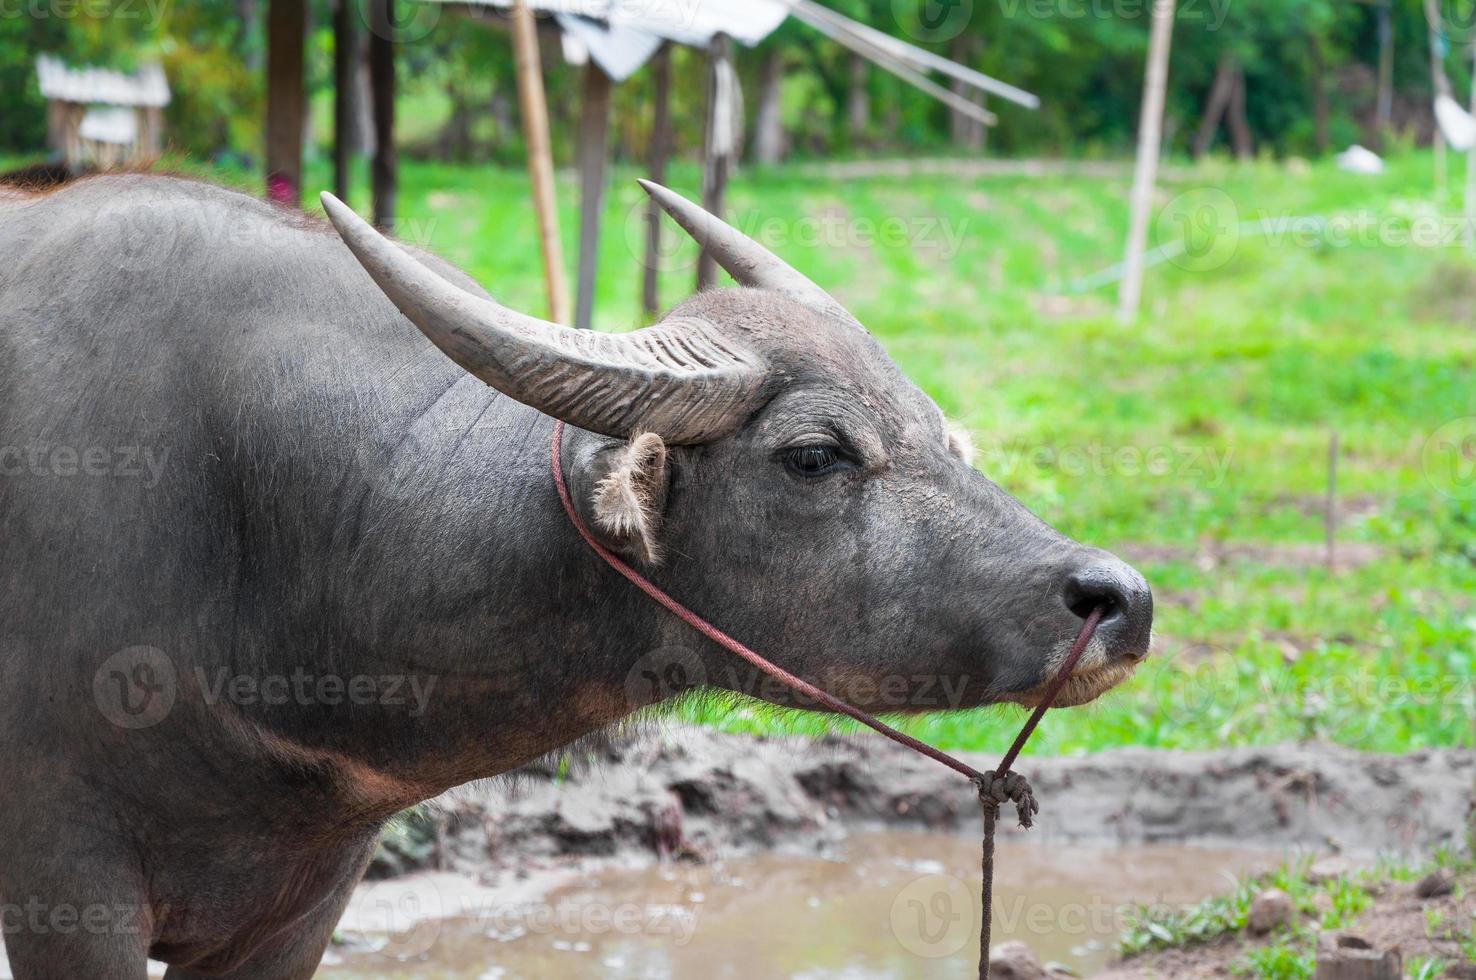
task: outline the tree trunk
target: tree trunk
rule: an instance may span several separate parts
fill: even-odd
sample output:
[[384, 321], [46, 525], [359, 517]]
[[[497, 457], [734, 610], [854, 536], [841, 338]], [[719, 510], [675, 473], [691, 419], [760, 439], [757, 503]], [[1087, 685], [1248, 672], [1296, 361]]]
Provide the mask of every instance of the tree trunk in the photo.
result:
[[374, 0], [370, 21], [369, 60], [375, 141], [375, 150], [371, 164], [372, 204], [373, 219], [376, 226], [387, 232], [393, 232], [397, 205], [397, 160], [394, 134], [396, 81], [395, 43], [392, 39], [394, 19], [391, 7], [395, 0]]
[[[356, 142], [354, 148], [358, 154], [369, 157], [375, 153], [375, 127], [373, 111], [373, 86], [369, 63], [369, 40], [367, 31], [358, 30], [356, 41], [358, 51], [354, 81], [355, 92], [354, 107], [355, 114], [354, 131]], [[358, 0], [347, 0], [354, 4]]]
[[1327, 72], [1321, 40], [1313, 35], [1309, 40], [1314, 75], [1313, 80], [1313, 101], [1315, 136], [1315, 145], [1319, 154], [1325, 154], [1329, 148], [1329, 109], [1326, 76]]
[[1393, 75], [1393, 33], [1390, 0], [1382, 0], [1377, 9], [1378, 41], [1379, 46], [1378, 83], [1376, 110], [1376, 145], [1382, 148], [1384, 138], [1392, 123]]
[[268, 33], [266, 137], [265, 152], [267, 196], [271, 200], [296, 207], [300, 206], [304, 120], [306, 104], [304, 85], [304, 44], [307, 25], [305, 0], [271, 0], [268, 10]]
[[859, 144], [864, 137], [870, 117], [870, 109], [867, 85], [869, 72], [869, 63], [859, 55], [853, 54], [850, 58], [847, 109], [848, 132], [852, 143]]
[[440, 134], [439, 140], [442, 157], [448, 161], [469, 162], [472, 157], [472, 127], [474, 114], [470, 98], [459, 79], [453, 78], [448, 85], [448, 93], [452, 108], [450, 115]]
[[1236, 157], [1241, 160], [1248, 160], [1254, 157], [1254, 145], [1246, 114], [1246, 83], [1243, 67], [1237, 64], [1234, 85], [1227, 114], [1232, 146]]
[[[731, 39], [725, 34], [717, 33], [709, 45], [709, 72], [702, 200], [703, 208], [719, 218], [723, 217], [726, 186], [731, 162], [732, 131], [723, 132], [733, 122], [728, 118], [731, 103], [723, 107], [725, 93], [722, 78], [731, 72]], [[710, 251], [703, 250], [699, 259], [696, 284], [699, 292], [716, 284], [718, 266]]]
[[[1466, 152], [1466, 167], [1464, 201], [1464, 210], [1465, 226], [1464, 231], [1465, 245], [1468, 251], [1476, 251], [1476, 147]], [[1471, 79], [1471, 89], [1468, 102], [1468, 111], [1476, 115], [1476, 43], [1473, 43], [1466, 53], [1472, 70]]]
[[[984, 149], [988, 129], [980, 121], [951, 107], [949, 113], [951, 142], [956, 146], [976, 154]], [[950, 58], [960, 64], [969, 65], [975, 58], [981, 45], [976, 35], [965, 32], [955, 37], [950, 47]], [[971, 87], [959, 79], [951, 79], [949, 88], [956, 94], [982, 106], [988, 104], [985, 94]]]
[[359, 107], [357, 103], [359, 92], [356, 84], [359, 50], [356, 12], [353, 8], [353, 0], [338, 0], [333, 13], [334, 51], [334, 180], [335, 194], [342, 200], [347, 200], [350, 166], [360, 141], [357, 129]]
[[782, 84], [784, 75], [784, 54], [777, 46], [767, 54], [762, 65], [759, 96], [755, 114], [753, 147], [755, 162], [762, 166], [775, 165], [781, 161], [784, 153], [784, 136], [781, 111]]
[[235, 0], [239, 21], [236, 37], [236, 48], [242, 55], [248, 73], [254, 74], [261, 70], [261, 59], [258, 47], [250, 42], [251, 27], [256, 24], [259, 11], [259, 0]]
[[581, 188], [579, 261], [577, 275], [575, 326], [581, 329], [591, 328], [598, 271], [599, 237], [605, 193], [612, 81], [591, 58], [584, 69], [584, 85], [579, 138], [579, 167]]
[[[653, 84], [653, 116], [647, 165], [649, 179], [659, 184], [666, 182], [666, 166], [671, 147], [670, 94], [671, 72], [671, 43], [665, 43], [652, 60]], [[644, 311], [648, 318], [654, 318], [660, 312], [659, 281], [661, 222], [662, 211], [654, 199], [646, 201], [646, 237], [642, 295]]]
[[1221, 55], [1198, 130], [1191, 145], [1191, 157], [1197, 160], [1208, 152], [1220, 123], [1230, 102], [1235, 82], [1236, 62], [1232, 54], [1227, 51]]
[[499, 150], [506, 146], [508, 140], [517, 130], [518, 124], [514, 112], [515, 100], [510, 97], [507, 89], [500, 79], [494, 79], [494, 86], [489, 105], [489, 112], [494, 124], [494, 133], [492, 139], [493, 150]]

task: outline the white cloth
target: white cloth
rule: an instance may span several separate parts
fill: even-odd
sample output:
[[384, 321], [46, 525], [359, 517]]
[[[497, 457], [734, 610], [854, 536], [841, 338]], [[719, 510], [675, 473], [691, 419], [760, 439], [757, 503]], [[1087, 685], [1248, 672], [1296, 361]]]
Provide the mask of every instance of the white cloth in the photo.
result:
[[1350, 172], [1370, 175], [1381, 174], [1384, 170], [1384, 162], [1378, 155], [1358, 144], [1355, 144], [1336, 156], [1336, 161], [1339, 169]]
[[1434, 113], [1437, 123], [1446, 142], [1450, 147], [1458, 151], [1468, 151], [1476, 142], [1476, 120], [1450, 96], [1442, 94], [1436, 97], [1434, 105]]

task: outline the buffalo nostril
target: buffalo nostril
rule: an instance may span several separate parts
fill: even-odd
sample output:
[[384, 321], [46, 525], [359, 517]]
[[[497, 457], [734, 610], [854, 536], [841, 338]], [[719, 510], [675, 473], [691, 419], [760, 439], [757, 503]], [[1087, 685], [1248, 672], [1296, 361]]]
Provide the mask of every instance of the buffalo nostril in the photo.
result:
[[1072, 575], [1066, 586], [1065, 602], [1070, 611], [1084, 621], [1094, 609], [1102, 608], [1102, 624], [1124, 614], [1128, 600], [1121, 586], [1110, 577], [1097, 574], [1094, 568], [1084, 572]]
[[1081, 568], [1070, 574], [1065, 583], [1062, 598], [1067, 608], [1077, 617], [1084, 621], [1096, 607], [1103, 609], [1099, 627], [1112, 655], [1136, 661], [1146, 656], [1152, 621], [1152, 596], [1147, 584], [1135, 570], [1119, 561], [1109, 558]]

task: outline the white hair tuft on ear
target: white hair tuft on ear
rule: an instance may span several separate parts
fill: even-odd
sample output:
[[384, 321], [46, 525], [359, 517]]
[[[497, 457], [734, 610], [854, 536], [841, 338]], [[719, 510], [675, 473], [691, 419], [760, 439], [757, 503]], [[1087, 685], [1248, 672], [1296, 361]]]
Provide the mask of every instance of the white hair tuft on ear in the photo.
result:
[[658, 540], [666, 490], [666, 444], [659, 435], [648, 432], [635, 435], [620, 452], [619, 462], [595, 487], [594, 511], [596, 523], [624, 550], [630, 552], [641, 562], [652, 565], [660, 563], [661, 551]]

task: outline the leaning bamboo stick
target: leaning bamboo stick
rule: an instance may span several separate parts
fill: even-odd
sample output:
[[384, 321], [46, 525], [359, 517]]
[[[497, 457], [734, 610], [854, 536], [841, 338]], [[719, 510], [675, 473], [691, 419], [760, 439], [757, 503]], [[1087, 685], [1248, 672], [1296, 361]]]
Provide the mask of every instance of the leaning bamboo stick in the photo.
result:
[[511, 22], [516, 65], [516, 75], [526, 143], [529, 174], [537, 220], [545, 277], [549, 320], [560, 323], [569, 323], [569, 299], [558, 228], [553, 167], [546, 102], [533, 15], [525, 0], [514, 0]]

